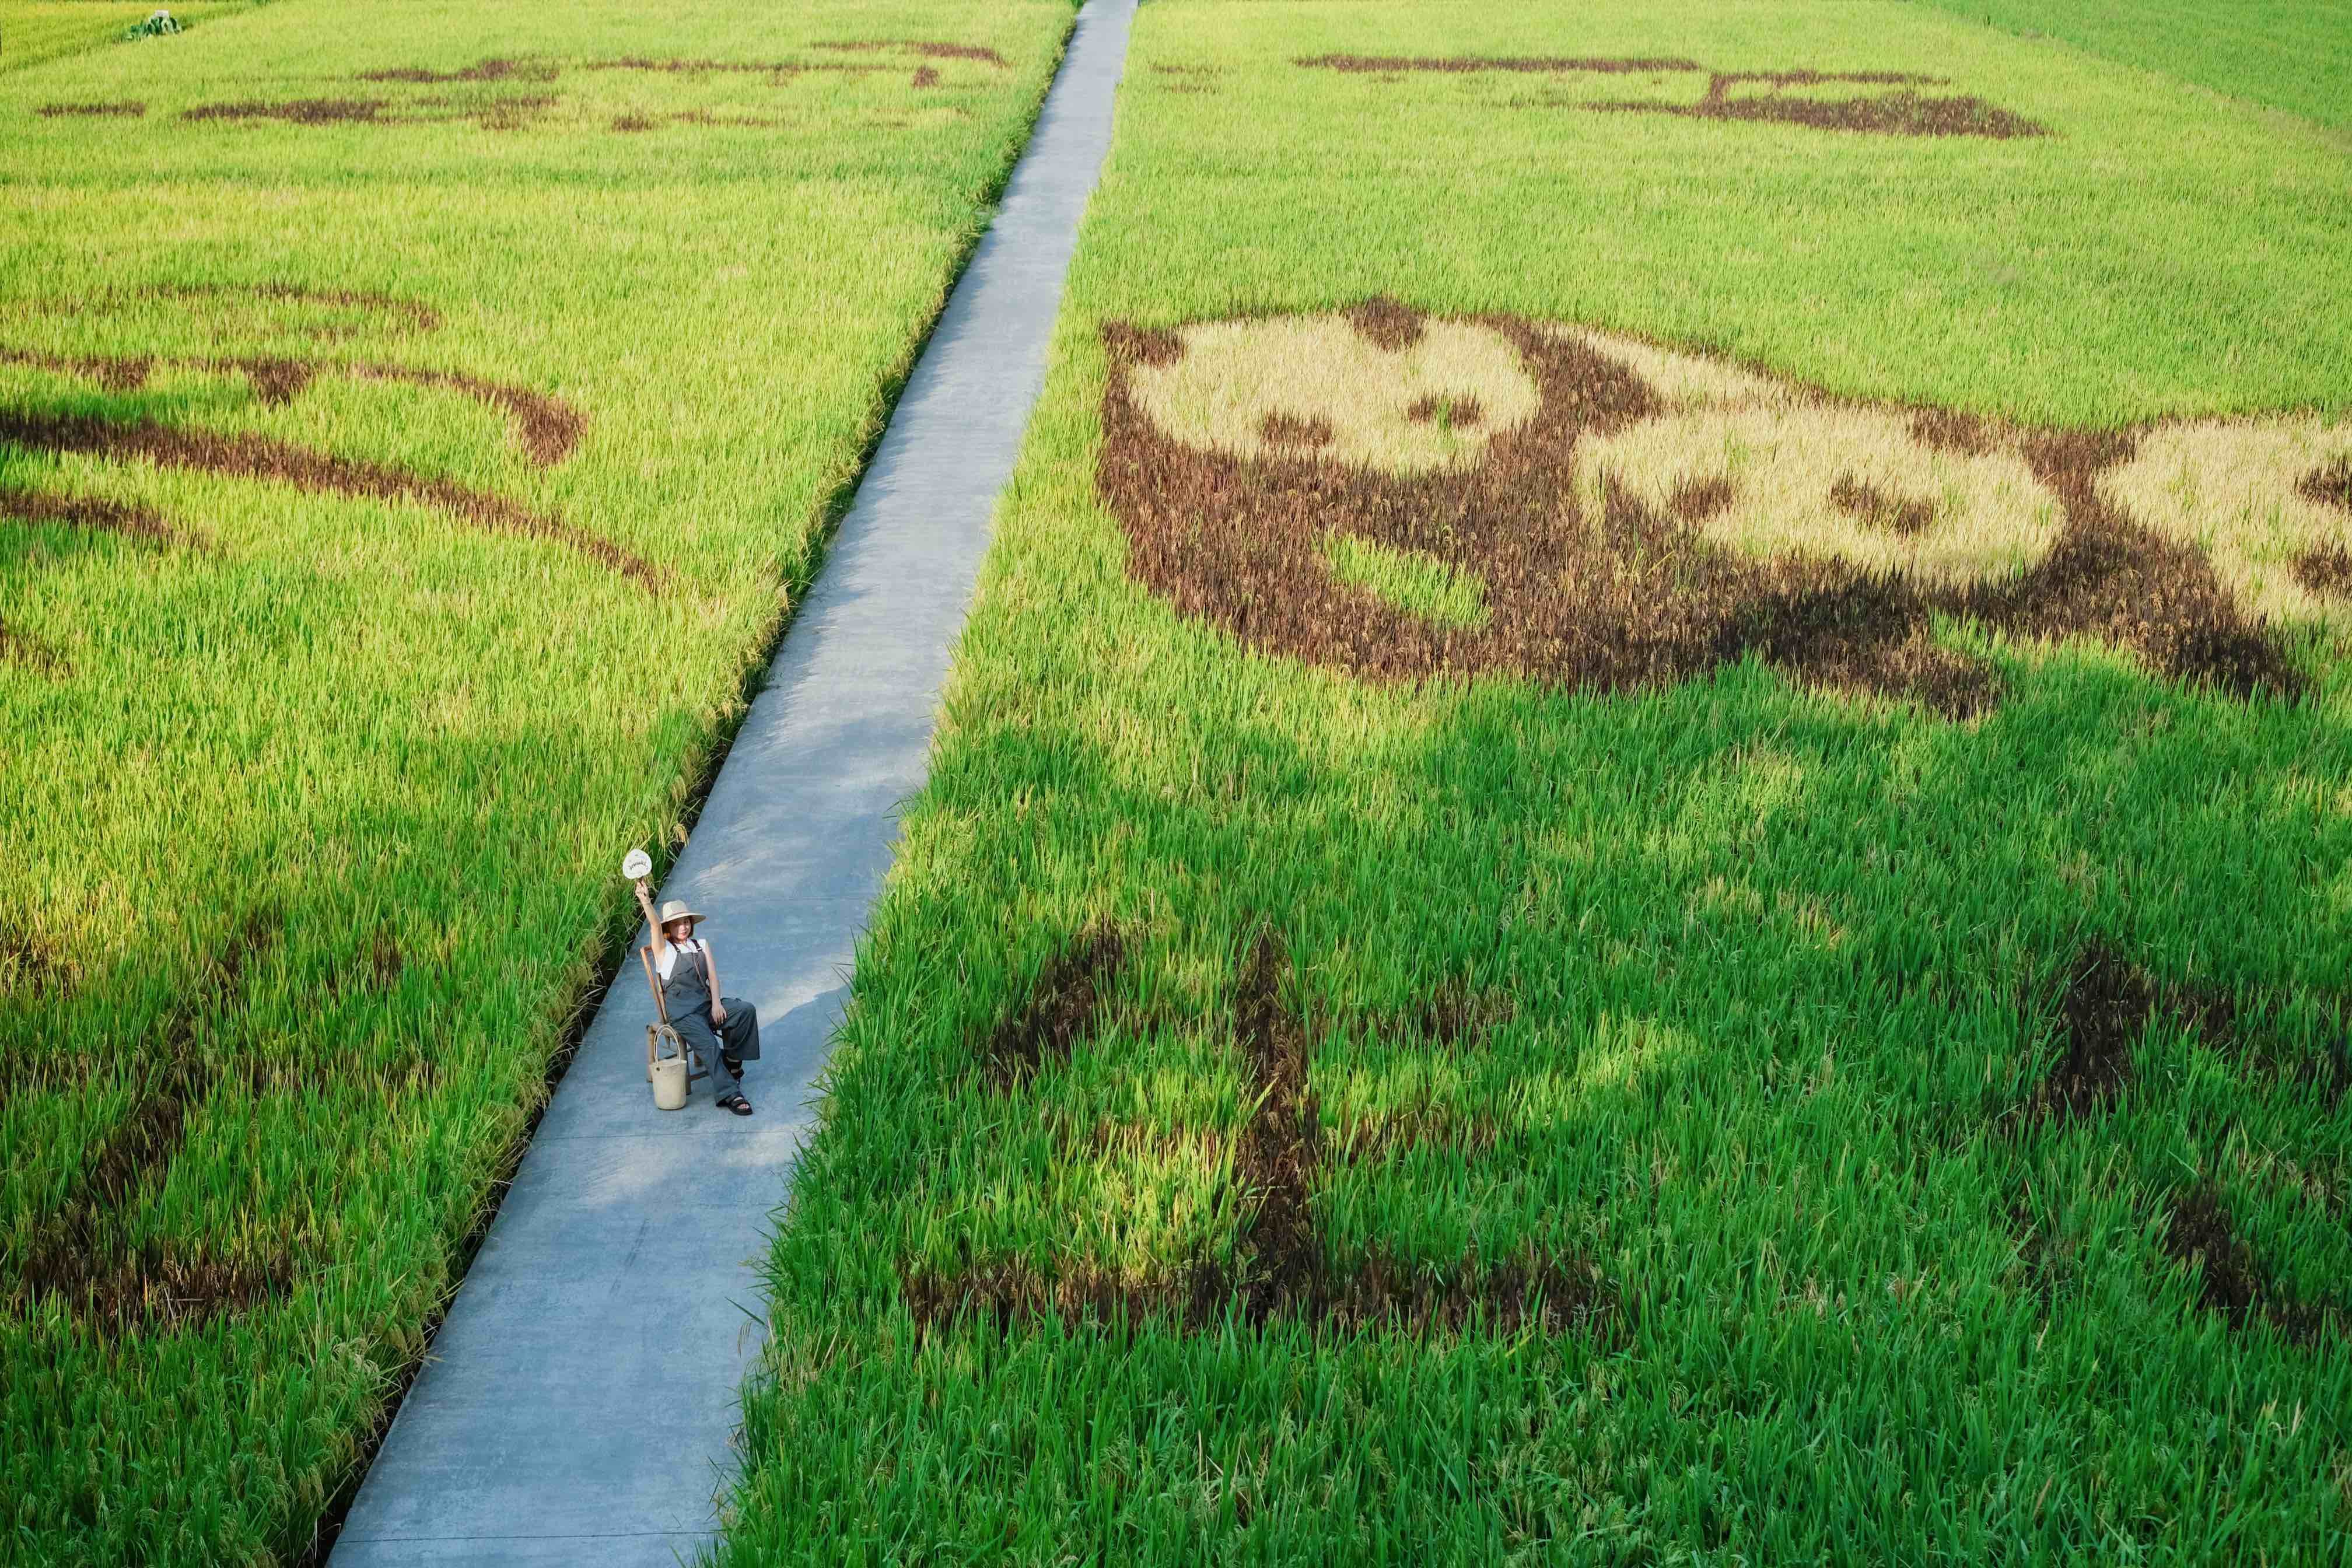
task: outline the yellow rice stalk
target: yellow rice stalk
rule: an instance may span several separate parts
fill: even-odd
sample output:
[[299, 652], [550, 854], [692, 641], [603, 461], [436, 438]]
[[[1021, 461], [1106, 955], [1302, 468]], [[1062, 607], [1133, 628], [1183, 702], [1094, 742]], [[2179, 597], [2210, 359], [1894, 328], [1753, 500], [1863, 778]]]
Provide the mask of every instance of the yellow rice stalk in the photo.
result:
[[[1580, 487], [1597, 501], [1608, 476], [1662, 510], [1686, 487], [1727, 480], [1733, 497], [1697, 524], [1707, 538], [1754, 555], [1836, 557], [1866, 568], [1905, 571], [1933, 582], [1995, 580], [2025, 570], [2046, 554], [2063, 525], [2062, 506], [2014, 450], [1969, 455], [1920, 442], [1901, 414], [1833, 406], [1786, 404], [1702, 408], [1638, 423], [1619, 433], [1582, 443], [1578, 468]], [[1899, 532], [1835, 500], [1842, 481], [1932, 508], [1932, 520], [1916, 532]]]
[[[1185, 352], [1173, 364], [1136, 366], [1131, 385], [1141, 406], [1167, 433], [1191, 445], [1247, 458], [1312, 455], [1400, 474], [1465, 468], [1475, 462], [1493, 436], [1525, 422], [1539, 406], [1540, 394], [1511, 342], [1490, 327], [1432, 319], [1412, 344], [1391, 351], [1379, 346], [1337, 315], [1212, 322], [1182, 330]], [[1268, 441], [1265, 429], [1268, 417], [1322, 422], [1329, 437], [1307, 449]], [[1411, 416], [1415, 405], [1430, 399], [1478, 405], [1479, 418], [1469, 425]]]
[[2283, 620], [2309, 620], [2342, 614], [2346, 606], [2304, 586], [2290, 571], [2293, 558], [2315, 549], [2352, 546], [2352, 515], [2300, 491], [2301, 482], [2335, 463], [2352, 460], [2352, 425], [2327, 426], [2305, 414], [2254, 420], [2207, 420], [2165, 426], [2145, 433], [2132, 459], [2099, 478], [2100, 493], [2136, 521], [2207, 551], [2221, 581], [2234, 590], [2248, 611]]

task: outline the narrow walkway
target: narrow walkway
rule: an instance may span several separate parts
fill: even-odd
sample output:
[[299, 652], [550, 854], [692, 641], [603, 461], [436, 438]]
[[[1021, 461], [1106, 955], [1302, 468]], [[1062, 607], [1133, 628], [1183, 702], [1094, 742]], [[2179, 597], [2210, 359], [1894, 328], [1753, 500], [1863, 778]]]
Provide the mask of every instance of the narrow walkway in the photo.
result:
[[633, 963], [625, 966], [551, 1104], [494, 1225], [355, 1501], [331, 1560], [335, 1568], [425, 1563], [652, 1565], [687, 1559], [715, 1532], [714, 1495], [731, 1479], [739, 1389], [763, 1337], [758, 1262], [813, 1111], [807, 1103], [845, 998], [854, 945], [889, 867], [899, 805], [921, 787], [938, 696], [1045, 363], [1077, 226], [1108, 147], [1114, 98], [1136, 0], [1088, 0], [997, 216], [957, 287], [666, 889], [710, 915], [726, 989], [754, 1002], [763, 1021], [764, 1058], [746, 1079], [760, 1114], [740, 1120], [712, 1110], [704, 1085], [682, 1112], [655, 1110], [642, 1068], [649, 1001]]

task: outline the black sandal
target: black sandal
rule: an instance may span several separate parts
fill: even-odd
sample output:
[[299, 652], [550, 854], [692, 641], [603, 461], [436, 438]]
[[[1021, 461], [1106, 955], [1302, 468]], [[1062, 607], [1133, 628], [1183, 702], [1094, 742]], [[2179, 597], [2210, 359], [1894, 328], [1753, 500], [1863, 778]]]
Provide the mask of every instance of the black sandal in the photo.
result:
[[721, 1060], [730, 1077], [739, 1079], [742, 1076], [744, 1065], [740, 1059], [722, 1054]]
[[753, 1109], [748, 1100], [740, 1093], [729, 1095], [715, 1101], [718, 1108], [729, 1110], [739, 1116], [749, 1116], [753, 1114]]

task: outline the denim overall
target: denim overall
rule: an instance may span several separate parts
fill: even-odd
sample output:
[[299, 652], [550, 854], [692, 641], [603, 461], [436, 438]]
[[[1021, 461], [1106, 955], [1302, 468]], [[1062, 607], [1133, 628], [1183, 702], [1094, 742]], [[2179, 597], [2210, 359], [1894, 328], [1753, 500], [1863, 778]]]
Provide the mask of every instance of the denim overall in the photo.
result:
[[671, 973], [664, 983], [664, 999], [670, 1024], [688, 1047], [698, 1052], [709, 1066], [714, 1099], [722, 1100], [740, 1091], [740, 1082], [722, 1058], [730, 1055], [740, 1061], [757, 1060], [761, 1055], [756, 1013], [751, 1005], [733, 996], [720, 998], [726, 1016], [721, 1045], [720, 1031], [714, 1030], [710, 1017], [709, 972], [706, 954], [698, 945], [693, 950], [677, 947]]

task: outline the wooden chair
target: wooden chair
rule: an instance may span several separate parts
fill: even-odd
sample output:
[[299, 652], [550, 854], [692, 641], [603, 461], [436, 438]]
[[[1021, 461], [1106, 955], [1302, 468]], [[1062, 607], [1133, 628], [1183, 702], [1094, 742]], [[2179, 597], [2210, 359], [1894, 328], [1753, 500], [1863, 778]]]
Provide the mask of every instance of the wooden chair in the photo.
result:
[[640, 946], [639, 955], [655, 1003], [658, 1021], [647, 1026], [646, 1067], [647, 1079], [651, 1081], [653, 1064], [657, 1058], [659, 1046], [666, 1040], [675, 1054], [685, 1058], [688, 1063], [688, 1083], [689, 1093], [694, 1081], [709, 1077], [710, 1069], [697, 1051], [687, 1046], [667, 1019], [664, 992], [656, 970], [650, 944]]

